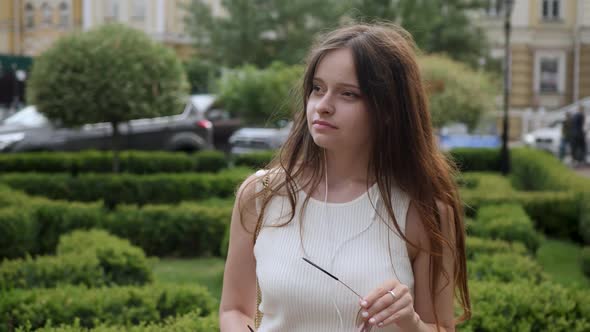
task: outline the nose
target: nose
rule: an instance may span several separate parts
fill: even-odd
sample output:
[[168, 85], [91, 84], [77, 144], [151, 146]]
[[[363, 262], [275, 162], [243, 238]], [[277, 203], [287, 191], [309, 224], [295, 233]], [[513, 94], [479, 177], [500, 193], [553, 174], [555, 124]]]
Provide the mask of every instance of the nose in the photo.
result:
[[321, 114], [333, 114], [335, 110], [330, 93], [327, 93], [319, 99], [315, 106], [316, 113], [317, 112]]

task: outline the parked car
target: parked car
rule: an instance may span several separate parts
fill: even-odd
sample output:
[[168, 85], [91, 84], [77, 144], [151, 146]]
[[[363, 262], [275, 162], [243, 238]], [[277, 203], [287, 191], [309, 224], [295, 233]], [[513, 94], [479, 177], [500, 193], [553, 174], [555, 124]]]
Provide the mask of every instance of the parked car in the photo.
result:
[[[89, 149], [106, 150], [111, 148], [112, 130], [110, 123], [103, 123], [87, 124], [77, 128], [66, 128], [49, 120], [43, 115], [37, 111], [35, 106], [28, 106], [0, 122], [0, 152], [40, 151], [75, 151]], [[192, 152], [200, 150], [213, 148], [213, 124], [193, 108], [190, 100], [180, 114], [169, 116], [133, 120], [119, 125], [121, 136], [119, 143], [120, 149], [145, 150], [163, 150]]]
[[235, 131], [242, 127], [242, 120], [233, 116], [222, 108], [216, 96], [212, 94], [197, 94], [190, 97], [190, 101], [194, 110], [208, 120], [212, 122], [214, 130], [213, 137], [213, 142], [216, 149], [227, 151], [229, 150], [229, 138]]
[[231, 148], [230, 152], [237, 155], [246, 153], [269, 150], [272, 150], [280, 148], [286, 140], [292, 128], [292, 122], [288, 122], [287, 124], [279, 128], [242, 128], [233, 133], [229, 139], [229, 141]]

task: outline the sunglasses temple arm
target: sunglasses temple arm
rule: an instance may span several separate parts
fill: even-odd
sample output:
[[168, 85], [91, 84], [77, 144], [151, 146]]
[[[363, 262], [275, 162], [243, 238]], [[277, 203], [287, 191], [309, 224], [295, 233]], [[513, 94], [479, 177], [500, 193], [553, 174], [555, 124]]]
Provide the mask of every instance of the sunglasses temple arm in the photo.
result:
[[361, 296], [355, 291], [346, 284], [343, 282], [339, 280], [337, 281], [339, 282], [351, 291], [356, 295], [358, 295], [356, 296], [360, 298], [358, 299], [362, 299], [362, 296]]

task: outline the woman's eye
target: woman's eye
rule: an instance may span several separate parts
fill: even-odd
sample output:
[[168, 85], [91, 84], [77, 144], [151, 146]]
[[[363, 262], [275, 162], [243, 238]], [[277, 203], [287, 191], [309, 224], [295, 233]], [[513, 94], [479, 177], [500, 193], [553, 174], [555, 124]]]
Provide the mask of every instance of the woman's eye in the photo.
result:
[[344, 92], [343, 95], [347, 97], [354, 98], [358, 97], [358, 94], [351, 92]]

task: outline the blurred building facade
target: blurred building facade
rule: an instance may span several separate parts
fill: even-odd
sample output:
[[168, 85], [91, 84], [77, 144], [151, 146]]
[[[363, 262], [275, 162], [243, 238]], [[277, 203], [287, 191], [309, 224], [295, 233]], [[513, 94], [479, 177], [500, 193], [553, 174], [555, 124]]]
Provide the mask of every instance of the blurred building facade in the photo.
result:
[[[0, 54], [29, 56], [33, 57], [43, 52], [60, 37], [76, 31], [84, 31], [108, 23], [116, 22], [130, 26], [143, 31], [155, 39], [173, 48], [181, 58], [187, 58], [192, 52], [192, 42], [185, 24], [186, 7], [190, 4], [190, 0], [0, 0]], [[224, 15], [220, 0], [206, 0], [212, 9], [213, 15]]]
[[[511, 54], [509, 59], [511, 88], [511, 109], [518, 110], [543, 108], [549, 110], [556, 109], [590, 96], [590, 0], [513, 0], [514, 4], [511, 19], [512, 26], [511, 43]], [[488, 0], [488, 7], [484, 14], [480, 16], [478, 22], [487, 33], [491, 46], [491, 57], [504, 59], [504, 11], [506, 0]]]

